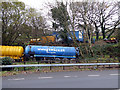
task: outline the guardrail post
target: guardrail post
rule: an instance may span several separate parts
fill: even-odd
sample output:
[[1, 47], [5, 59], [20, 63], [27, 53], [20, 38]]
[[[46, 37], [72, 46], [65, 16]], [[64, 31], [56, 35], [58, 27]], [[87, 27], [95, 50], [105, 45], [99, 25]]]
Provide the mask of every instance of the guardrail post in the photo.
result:
[[[65, 61], [63, 59], [62, 64], [64, 64]], [[65, 70], [65, 67], [63, 66], [63, 70]]]
[[[86, 65], [84, 65], [84, 71], [86, 69]], [[85, 58], [84, 63], [86, 63], [86, 59]]]
[[[24, 65], [26, 64], [24, 60]], [[24, 66], [24, 71], [26, 70]]]
[[103, 68], [105, 68], [105, 65], [103, 65]]
[[80, 65], [78, 67], [80, 70]]
[[[50, 70], [52, 70], [52, 66], [50, 66]], [[50, 63], [51, 65], [51, 61], [50, 59]]]
[[[120, 56], [119, 58], [118, 56], [118, 60], [119, 62], [118, 63], [120, 63]], [[120, 64], [118, 66], [118, 68], [120, 68]]]
[[97, 70], [99, 67], [99, 65], [97, 65]]
[[[38, 70], [39, 68], [39, 67], [38, 65]], [[38, 63], [39, 64], [39, 60]]]
[[12, 67], [12, 71], [14, 71], [14, 67]]
[[[109, 64], [109, 68], [110, 70], [110, 66]], [[110, 59], [109, 62], [110, 64]]]
[[19, 71], [19, 67], [18, 66], [17, 71]]
[[[99, 65], [97, 65], [97, 70], [99, 67]], [[98, 59], [97, 62], [98, 63], [99, 63]]]

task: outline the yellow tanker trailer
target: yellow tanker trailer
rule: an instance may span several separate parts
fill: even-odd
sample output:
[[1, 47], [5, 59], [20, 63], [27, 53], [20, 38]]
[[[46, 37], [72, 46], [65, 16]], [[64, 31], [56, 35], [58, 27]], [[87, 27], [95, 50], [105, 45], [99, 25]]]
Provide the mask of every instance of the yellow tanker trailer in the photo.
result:
[[24, 50], [22, 46], [0, 46], [0, 57], [9, 57], [16, 60], [17, 58], [17, 60], [22, 59], [23, 54]]

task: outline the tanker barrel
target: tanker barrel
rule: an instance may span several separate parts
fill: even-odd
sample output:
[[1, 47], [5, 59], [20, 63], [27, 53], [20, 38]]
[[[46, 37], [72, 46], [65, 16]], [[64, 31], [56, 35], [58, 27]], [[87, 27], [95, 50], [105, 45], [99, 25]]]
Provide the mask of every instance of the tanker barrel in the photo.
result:
[[0, 52], [2, 52], [2, 54], [0, 56], [3, 57], [22, 57], [24, 51], [23, 47], [19, 46], [0, 46], [1, 50], [0, 48]]

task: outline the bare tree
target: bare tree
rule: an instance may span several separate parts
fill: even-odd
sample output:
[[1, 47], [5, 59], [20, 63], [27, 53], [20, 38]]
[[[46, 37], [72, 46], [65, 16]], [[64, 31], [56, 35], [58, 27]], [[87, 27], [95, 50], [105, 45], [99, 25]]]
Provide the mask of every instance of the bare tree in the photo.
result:
[[119, 14], [117, 14], [118, 12], [118, 7], [117, 2], [111, 2], [113, 3], [108, 2], [104, 2], [104, 0], [101, 4], [100, 2], [95, 5], [97, 5], [96, 10], [95, 16], [98, 18], [98, 22], [102, 32], [103, 38], [103, 39], [106, 38], [107, 35], [105, 34], [109, 33], [107, 38], [109, 38], [115, 30], [115, 29], [118, 25], [119, 20], [115, 17]]
[[[81, 28], [82, 26], [83, 30], [82, 30], [84, 33], [84, 41], [88, 41], [89, 51], [93, 57], [92, 43], [91, 42], [93, 35], [94, 27], [93, 29], [92, 19], [93, 21], [92, 17], [93, 18], [92, 6], [90, 2], [72, 2], [71, 4], [71, 8], [73, 9], [71, 9], [74, 13], [73, 12], [74, 16], [74, 19], [77, 21], [75, 22], [77, 27], [80, 28]], [[88, 51], [87, 47], [85, 47], [87, 51], [88, 53]], [[82, 29], [78, 29], [80, 30]]]

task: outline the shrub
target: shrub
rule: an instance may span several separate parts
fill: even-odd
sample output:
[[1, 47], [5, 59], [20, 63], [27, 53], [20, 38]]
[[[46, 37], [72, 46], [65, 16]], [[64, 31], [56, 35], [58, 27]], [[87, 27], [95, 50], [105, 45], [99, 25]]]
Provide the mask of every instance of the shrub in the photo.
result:
[[[4, 57], [6, 58], [2, 58], [1, 62], [2, 60], [2, 65], [12, 65], [12, 61], [14, 60], [9, 57]], [[2, 68], [2, 71], [8, 71], [12, 70], [12, 68]]]
[[0, 65], [2, 65], [2, 59], [0, 57]]
[[9, 57], [4, 57], [6, 58], [2, 58], [2, 65], [12, 65], [12, 61], [14, 60]]
[[92, 48], [94, 52], [95, 56], [99, 55], [97, 56], [102, 55], [109, 55], [111, 57], [115, 57], [120, 55], [118, 55], [119, 53], [120, 47], [119, 49], [118, 45], [111, 44], [107, 44], [105, 45], [101, 45], [103, 46], [97, 45], [93, 46]]

